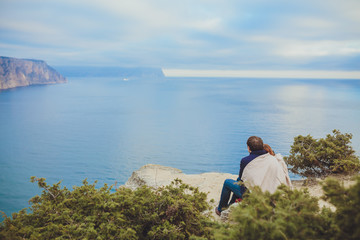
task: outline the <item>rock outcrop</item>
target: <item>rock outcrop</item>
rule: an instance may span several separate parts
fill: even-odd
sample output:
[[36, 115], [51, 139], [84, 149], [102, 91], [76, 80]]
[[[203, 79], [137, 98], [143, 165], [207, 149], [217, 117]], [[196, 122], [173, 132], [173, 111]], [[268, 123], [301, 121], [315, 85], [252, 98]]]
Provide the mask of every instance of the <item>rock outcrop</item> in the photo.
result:
[[[185, 183], [198, 188], [202, 192], [208, 193], [208, 201], [214, 208], [218, 204], [224, 180], [229, 178], [232, 179], [237, 179], [238, 176], [233, 174], [212, 172], [199, 174], [185, 174], [180, 170], [175, 168], [152, 164], [148, 164], [133, 172], [132, 175], [125, 184], [125, 187], [133, 189], [145, 185], [156, 188], [170, 184], [176, 178], [180, 179]], [[292, 183], [295, 189], [307, 188], [310, 195], [314, 196], [319, 198], [319, 206], [322, 207], [326, 206], [334, 210], [334, 206], [320, 198], [323, 194], [321, 184], [318, 183], [310, 185], [304, 186], [304, 180], [293, 180]], [[338, 179], [345, 184], [345, 186], [349, 186], [355, 182], [350, 177]], [[217, 219], [226, 220], [229, 214], [229, 210], [223, 211], [220, 218], [213, 212], [213, 216]], [[214, 199], [214, 203], [211, 203], [210, 199]]]
[[140, 186], [145, 185], [156, 188], [161, 186], [165, 186], [170, 184], [173, 180], [177, 178], [181, 180], [185, 183], [198, 188], [202, 192], [208, 193], [208, 200], [214, 199], [216, 202], [219, 199], [223, 184], [225, 179], [230, 178], [237, 179], [237, 175], [226, 173], [221, 173], [211, 172], [199, 174], [185, 174], [180, 170], [175, 168], [152, 164], [149, 164], [142, 167], [138, 170], [133, 172], [132, 175], [125, 184], [125, 187], [135, 189]]
[[[152, 164], [149, 164], [142, 167], [138, 170], [133, 172], [132, 175], [125, 184], [125, 187], [135, 189], [140, 186], [145, 185], [156, 188], [161, 186], [165, 186], [170, 184], [173, 180], [177, 178], [181, 180], [185, 183], [198, 188], [202, 192], [208, 193], [207, 197], [208, 201], [214, 208], [218, 203], [224, 181], [226, 179], [230, 178], [237, 179], [237, 175], [227, 173], [223, 173], [211, 172], [199, 174], [185, 174], [180, 170], [175, 168]], [[210, 203], [211, 199], [215, 199], [213, 203]], [[213, 214], [217, 219], [217, 217], [213, 210]]]
[[17, 87], [33, 85], [40, 84], [50, 84], [63, 83], [67, 82], [66, 78], [61, 75], [54, 69], [46, 64], [46, 62], [39, 60], [35, 60], [21, 59], [5, 57], [0, 57], [0, 89], [7, 89]]

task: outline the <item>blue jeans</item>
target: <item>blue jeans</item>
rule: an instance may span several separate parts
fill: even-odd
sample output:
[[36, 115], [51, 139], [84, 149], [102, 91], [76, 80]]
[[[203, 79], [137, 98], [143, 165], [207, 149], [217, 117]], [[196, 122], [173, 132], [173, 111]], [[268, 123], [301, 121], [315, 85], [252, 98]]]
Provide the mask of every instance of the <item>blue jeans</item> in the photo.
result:
[[[234, 203], [237, 198], [242, 198], [242, 196], [246, 190], [246, 188], [242, 185], [240, 185], [241, 181], [236, 181], [232, 179], [226, 179], [224, 182], [222, 190], [219, 204], [218, 209], [221, 212], [223, 208], [225, 208]], [[231, 192], [233, 192], [233, 195], [231, 200], [229, 203]]]

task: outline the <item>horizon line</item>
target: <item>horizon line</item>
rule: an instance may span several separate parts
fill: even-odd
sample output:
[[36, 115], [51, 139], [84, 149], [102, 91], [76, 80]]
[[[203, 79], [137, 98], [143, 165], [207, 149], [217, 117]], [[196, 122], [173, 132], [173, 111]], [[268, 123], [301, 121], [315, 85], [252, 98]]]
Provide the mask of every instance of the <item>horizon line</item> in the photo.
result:
[[167, 77], [223, 77], [234, 78], [238, 77], [261, 78], [295, 78], [318, 79], [360, 79], [360, 71], [335, 71], [313, 70], [206, 70], [180, 69], [162, 68], [163, 73]]

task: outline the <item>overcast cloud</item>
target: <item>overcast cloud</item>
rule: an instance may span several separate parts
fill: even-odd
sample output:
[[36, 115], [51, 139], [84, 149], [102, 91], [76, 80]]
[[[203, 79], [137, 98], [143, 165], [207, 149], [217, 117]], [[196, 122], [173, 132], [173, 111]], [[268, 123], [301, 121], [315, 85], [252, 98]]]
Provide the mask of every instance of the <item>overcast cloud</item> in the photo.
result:
[[320, 0], [284, 1], [199, 0], [166, 1], [162, 0], [0, 0], [0, 55], [13, 57], [42, 59], [53, 65], [139, 66], [190, 69], [289, 70], [299, 69], [316, 70], [360, 70], [360, 0]]

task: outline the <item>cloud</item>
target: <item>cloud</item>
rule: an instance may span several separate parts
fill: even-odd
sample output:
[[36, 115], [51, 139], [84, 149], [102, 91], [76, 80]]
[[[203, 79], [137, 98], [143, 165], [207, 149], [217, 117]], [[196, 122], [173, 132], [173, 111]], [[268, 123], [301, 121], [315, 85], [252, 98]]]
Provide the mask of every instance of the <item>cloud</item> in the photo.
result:
[[304, 41], [300, 42], [296, 41], [288, 42], [287, 44], [280, 47], [279, 48], [277, 53], [282, 56], [296, 58], [300, 57], [307, 58], [340, 55], [360, 55], [360, 41], [333, 41], [325, 40], [323, 41]]
[[252, 42], [258, 42], [262, 44], [267, 45], [270, 52], [275, 55], [282, 56], [288, 58], [305, 58], [310, 59], [314, 57], [335, 56], [353, 56], [360, 55], [360, 40], [304, 40], [284, 38], [277, 37], [261, 36], [253, 36], [247, 41]]
[[50, 64], [63, 65], [69, 64], [78, 65], [138, 65], [187, 68], [232, 69], [280, 68], [287, 69], [314, 65], [322, 68], [326, 67], [324, 56], [332, 60], [332, 67], [343, 68], [344, 64], [360, 56], [360, 17], [357, 13], [360, 8], [360, 1], [354, 0], [317, 0], [291, 1], [279, 0], [273, 1], [257, 0], [253, 1], [217, 0], [178, 1], [148, 0], [119, 1], [113, 0], [80, 0], [76, 1], [64, 0], [47, 1], [43, 0], [2, 0], [0, 4], [0, 55], [5, 54], [17, 57], [29, 57], [47, 60]]

